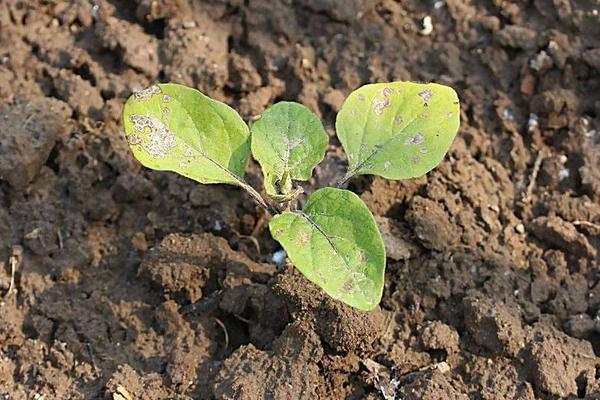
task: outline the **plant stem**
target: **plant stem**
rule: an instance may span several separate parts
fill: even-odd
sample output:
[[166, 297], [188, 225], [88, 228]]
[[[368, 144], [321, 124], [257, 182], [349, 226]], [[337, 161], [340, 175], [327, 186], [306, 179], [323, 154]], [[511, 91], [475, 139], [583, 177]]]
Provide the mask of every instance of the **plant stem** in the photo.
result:
[[356, 171], [357, 170], [353, 170], [348, 172], [347, 172], [342, 179], [339, 180], [336, 186], [339, 188], [340, 188], [349, 180], [355, 175]]
[[240, 178], [238, 178], [237, 181], [238, 185], [247, 191], [254, 200], [271, 215], [274, 215], [278, 213], [274, 208], [267, 203], [264, 199], [255, 189]]

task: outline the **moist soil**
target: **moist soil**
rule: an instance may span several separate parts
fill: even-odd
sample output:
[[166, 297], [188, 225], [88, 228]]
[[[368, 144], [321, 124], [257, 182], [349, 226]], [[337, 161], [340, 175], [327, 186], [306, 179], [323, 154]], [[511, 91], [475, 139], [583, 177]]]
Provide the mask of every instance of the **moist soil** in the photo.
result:
[[[600, 277], [598, 269], [600, 242], [600, 3], [592, 0], [532, 0], [520, 3], [497, 0], [394, 1], [390, 0], [74, 0], [32, 1], [0, 0], [0, 399], [519, 399], [600, 398]], [[159, 80], [188, 84], [235, 107], [248, 122], [277, 100], [300, 101], [322, 117], [331, 138], [327, 156], [306, 189], [329, 185], [344, 174], [345, 157], [334, 134], [334, 118], [345, 96], [363, 83], [395, 80], [437, 81], [455, 87], [461, 99], [461, 129], [445, 162], [425, 177], [403, 182], [361, 176], [348, 183], [376, 215], [389, 248], [384, 296], [378, 309], [365, 314], [328, 298], [289, 264], [275, 266], [271, 257], [279, 248], [265, 229], [266, 218], [247, 195], [233, 186], [201, 185], [172, 173], [145, 170], [131, 156], [121, 128], [120, 112], [128, 95]], [[251, 162], [246, 179], [260, 188], [260, 170]], [[433, 31], [422, 30], [425, 16], [432, 18]]]

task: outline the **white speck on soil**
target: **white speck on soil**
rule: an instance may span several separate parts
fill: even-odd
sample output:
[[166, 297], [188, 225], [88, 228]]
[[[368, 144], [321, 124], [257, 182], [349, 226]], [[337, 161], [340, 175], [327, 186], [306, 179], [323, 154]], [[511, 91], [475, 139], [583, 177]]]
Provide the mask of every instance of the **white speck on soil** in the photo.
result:
[[569, 177], [570, 175], [570, 171], [566, 168], [559, 170], [559, 180], [561, 181]]
[[539, 126], [538, 118], [537, 114], [533, 113], [530, 113], [528, 120], [527, 126], [529, 131], [530, 131]]
[[430, 35], [433, 31], [434, 27], [433, 28], [432, 18], [429, 16], [427, 16], [423, 18], [422, 24], [423, 28], [420, 30], [420, 34], [424, 36], [426, 36]]
[[272, 260], [275, 264], [280, 265], [284, 262], [287, 256], [287, 254], [284, 249], [276, 251], [272, 255]]

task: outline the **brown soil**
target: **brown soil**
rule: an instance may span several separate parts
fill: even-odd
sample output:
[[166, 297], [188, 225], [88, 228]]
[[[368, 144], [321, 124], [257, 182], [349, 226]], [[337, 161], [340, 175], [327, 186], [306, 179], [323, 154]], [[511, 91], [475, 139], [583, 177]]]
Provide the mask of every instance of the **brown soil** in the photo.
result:
[[[0, 399], [374, 399], [600, 399], [600, 276], [598, 268], [600, 241], [600, 4], [593, 0], [534, 0], [519, 3], [499, 0], [394, 1], [390, 0], [136, 0], [65, 0], [45, 1], [0, 0]], [[384, 298], [376, 312], [362, 313], [331, 300], [290, 266], [275, 268], [270, 255], [279, 248], [264, 229], [255, 240], [249, 236], [264, 219], [250, 199], [235, 187], [201, 186], [174, 174], [144, 170], [130, 155], [120, 127], [120, 110], [129, 93], [158, 80], [189, 84], [236, 107], [248, 120], [279, 99], [300, 101], [322, 116], [332, 136], [328, 158], [316, 173], [312, 188], [327, 185], [343, 173], [343, 155], [333, 134], [334, 117], [345, 95], [365, 82], [399, 80], [439, 81], [456, 87], [462, 101], [462, 126], [448, 158], [429, 176], [404, 183], [362, 176], [349, 182], [379, 218], [389, 251]], [[432, 16], [434, 31], [421, 35], [423, 17]], [[258, 186], [261, 174], [253, 163], [247, 179]], [[16, 267], [15, 286], [8, 294], [12, 266]]]

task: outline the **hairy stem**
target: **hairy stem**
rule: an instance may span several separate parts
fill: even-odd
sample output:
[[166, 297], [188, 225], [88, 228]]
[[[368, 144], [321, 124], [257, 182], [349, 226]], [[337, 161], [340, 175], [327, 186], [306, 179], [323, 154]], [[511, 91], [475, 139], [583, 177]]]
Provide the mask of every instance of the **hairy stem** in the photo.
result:
[[264, 209], [271, 215], [278, 214], [277, 210], [266, 202], [265, 200], [255, 189], [240, 178], [237, 178], [237, 182], [239, 186], [246, 190], [250, 195], [258, 204], [260, 206]]
[[344, 177], [337, 182], [337, 188], [342, 188], [342, 186], [346, 183], [356, 174], [357, 170], [355, 168], [354, 170], [348, 171], [344, 176]]

